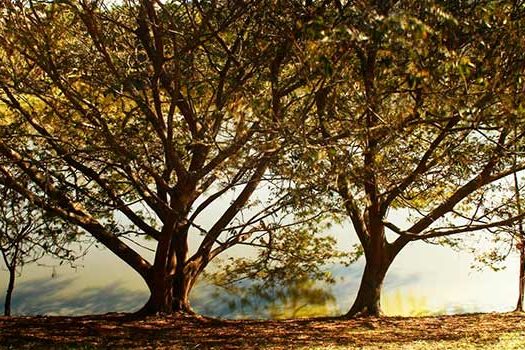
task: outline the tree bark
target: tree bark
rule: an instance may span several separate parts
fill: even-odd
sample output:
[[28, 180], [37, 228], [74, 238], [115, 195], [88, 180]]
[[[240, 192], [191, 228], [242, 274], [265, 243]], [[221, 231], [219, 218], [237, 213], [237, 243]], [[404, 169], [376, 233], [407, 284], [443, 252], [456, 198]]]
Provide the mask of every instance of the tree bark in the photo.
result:
[[149, 277], [145, 279], [150, 291], [150, 298], [143, 308], [136, 313], [141, 316], [156, 314], [170, 314], [174, 313], [187, 314], [194, 314], [189, 301], [189, 294], [201, 270], [196, 262], [188, 262], [187, 257], [188, 253], [187, 234], [188, 226], [177, 226], [174, 233], [170, 234], [166, 233], [159, 241], [155, 258], [155, 263]]
[[166, 224], [160, 237], [157, 246], [154, 263], [149, 273], [145, 278], [147, 284], [150, 291], [150, 297], [148, 301], [141, 310], [137, 311], [139, 315], [162, 314], [168, 314], [172, 313], [173, 297], [173, 293], [170, 273], [172, 262], [170, 252], [172, 244], [173, 233], [171, 231], [172, 226]]
[[189, 299], [189, 295], [194, 283], [194, 277], [191, 273], [183, 272], [174, 276], [173, 283], [173, 305], [172, 310], [176, 313], [189, 314], [193, 314], [194, 312], [191, 307]]
[[195, 275], [192, 264], [188, 262], [188, 252], [189, 250], [187, 241], [188, 233], [188, 226], [183, 226], [173, 238], [170, 253], [172, 257], [172, 268], [174, 269], [174, 273], [172, 281], [172, 299], [173, 297], [172, 311], [178, 313], [188, 313], [193, 314], [189, 300], [189, 296], [194, 280]]
[[194, 314], [189, 299], [190, 292], [198, 275], [191, 269], [185, 269], [176, 273], [172, 276], [166, 276], [162, 279], [153, 279], [147, 283], [150, 291], [150, 297], [146, 303], [136, 314], [140, 316], [171, 314], [175, 313], [184, 314]]
[[524, 242], [520, 241], [520, 251], [519, 274], [519, 288], [518, 299], [517, 304], [515, 310], [517, 312], [523, 312], [524, 310], [523, 303], [525, 291], [525, 249]]
[[9, 273], [9, 277], [8, 286], [6, 292], [4, 308], [4, 316], [11, 316], [11, 304], [12, 296], [14, 288], [16, 275], [16, 270], [13, 268], [9, 267], [8, 269]]
[[150, 292], [150, 296], [146, 304], [136, 313], [142, 316], [143, 315], [169, 314], [172, 313], [173, 298], [172, 293], [172, 287], [168, 280], [166, 276], [163, 277], [159, 276], [155, 276], [152, 280], [147, 282]]
[[[518, 223], [518, 231], [519, 235], [518, 240], [518, 248], [520, 253], [519, 270], [519, 278], [518, 299], [517, 304], [515, 310], [517, 312], [524, 312], [523, 305], [525, 282], [525, 234], [522, 219]], [[518, 215], [522, 214], [521, 198], [519, 188], [519, 179], [516, 171], [513, 175], [516, 204]], [[514, 159], [514, 166], [517, 162], [516, 157]]]
[[357, 296], [352, 306], [348, 312], [344, 317], [346, 318], [371, 316], [378, 317], [382, 315], [381, 302], [380, 304], [382, 287], [385, 276], [391, 261], [387, 261], [385, 258], [378, 258], [371, 260], [367, 259]]

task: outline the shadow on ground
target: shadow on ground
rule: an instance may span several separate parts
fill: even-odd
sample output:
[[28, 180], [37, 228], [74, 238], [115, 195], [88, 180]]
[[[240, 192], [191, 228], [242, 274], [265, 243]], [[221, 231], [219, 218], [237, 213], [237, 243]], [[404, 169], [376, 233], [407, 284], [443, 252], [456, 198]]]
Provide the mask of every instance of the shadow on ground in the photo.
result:
[[4, 344], [5, 348], [21, 349], [46, 348], [58, 349], [69, 348], [96, 349], [100, 348], [135, 349], [251, 349], [328, 348], [335, 346], [358, 348], [365, 345], [382, 344], [394, 344], [395, 348], [403, 348], [403, 344], [418, 341], [444, 341], [465, 340], [472, 343], [484, 344], [497, 342], [500, 336], [511, 333], [522, 337], [525, 333], [525, 316], [521, 314], [477, 314], [458, 316], [447, 316], [412, 318], [392, 318], [344, 320], [334, 319], [304, 319], [281, 321], [267, 321], [237, 320], [223, 321], [210, 319], [174, 316], [166, 317], [152, 317], [144, 319], [132, 319], [130, 315], [108, 315], [77, 317], [50, 317], [0, 318], [0, 344]]

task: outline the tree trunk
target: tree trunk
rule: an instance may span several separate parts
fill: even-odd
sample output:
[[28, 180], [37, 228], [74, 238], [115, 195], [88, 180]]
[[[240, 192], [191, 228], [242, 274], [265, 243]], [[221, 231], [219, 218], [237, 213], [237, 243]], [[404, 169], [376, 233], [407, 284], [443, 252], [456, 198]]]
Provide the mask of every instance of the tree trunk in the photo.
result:
[[138, 315], [165, 314], [179, 313], [184, 314], [194, 314], [189, 301], [189, 294], [200, 271], [195, 263], [188, 263], [187, 258], [188, 253], [187, 236], [187, 226], [182, 226], [177, 229], [175, 234], [165, 236], [160, 239], [157, 249], [154, 265], [150, 276], [146, 281], [150, 291], [150, 298], [143, 308], [137, 312]]
[[193, 286], [194, 277], [191, 274], [186, 272], [186, 273], [175, 274], [173, 281], [173, 311], [179, 313], [187, 313], [192, 314], [194, 313], [191, 307], [189, 300], [189, 296], [191, 289]]
[[188, 227], [184, 226], [172, 240], [171, 254], [174, 259], [173, 261], [174, 273], [172, 284], [173, 312], [182, 313], [188, 313], [193, 314], [189, 300], [189, 295], [195, 279], [195, 271], [192, 264], [187, 262], [188, 256], [188, 250], [189, 250], [187, 241]]
[[[525, 234], [522, 219], [518, 223], [518, 233], [519, 233], [517, 246], [519, 250], [520, 254], [519, 269], [519, 280], [518, 299], [515, 311], [520, 312], [524, 312], [523, 305], [525, 282]], [[513, 174], [516, 205], [518, 215], [522, 214], [522, 210], [520, 193], [519, 188], [519, 179], [516, 171]], [[516, 167], [517, 159], [515, 156], [514, 161], [514, 165]], [[517, 132], [516, 128], [514, 131]]]
[[395, 257], [402, 247], [394, 247], [386, 241], [384, 234], [384, 227], [381, 223], [374, 220], [369, 227], [373, 228], [370, 235], [370, 239], [364, 242], [363, 246], [365, 253], [366, 262], [357, 296], [352, 306], [346, 315], [344, 315], [345, 318], [370, 316], [374, 317], [378, 317], [382, 315], [381, 304], [381, 293], [384, 279], [389, 268]]
[[169, 230], [168, 224], [166, 225], [158, 242], [156, 251], [154, 264], [150, 271], [149, 275], [145, 279], [150, 291], [150, 297], [148, 301], [142, 309], [137, 312], [141, 315], [160, 314], [168, 314], [172, 313], [173, 297], [173, 293], [170, 273], [171, 271], [171, 265], [170, 248], [172, 245], [172, 240], [173, 234]]
[[173, 297], [172, 286], [169, 282], [168, 276], [157, 276], [159, 275], [153, 277], [150, 281], [146, 281], [148, 285], [150, 292], [150, 296], [147, 302], [136, 314], [143, 315], [169, 314], [172, 313]]
[[14, 289], [16, 274], [16, 270], [13, 268], [8, 268], [9, 274], [9, 280], [5, 298], [4, 311], [4, 315], [7, 316], [11, 316], [11, 306], [12, 294]]
[[148, 284], [150, 291], [150, 297], [147, 302], [136, 314], [140, 316], [178, 313], [181, 314], [194, 314], [189, 301], [189, 296], [197, 276], [193, 272], [193, 270], [185, 269], [172, 276], [168, 276], [163, 280], [150, 281]]
[[519, 289], [517, 305], [515, 311], [519, 312], [523, 312], [524, 311], [523, 304], [525, 284], [525, 249], [524, 242], [520, 240], [519, 247], [520, 252], [519, 273]]
[[385, 260], [369, 260], [367, 259], [357, 296], [352, 306], [348, 312], [344, 317], [346, 318], [371, 316], [378, 317], [382, 315], [381, 305], [380, 301], [383, 282], [390, 262], [385, 265]]

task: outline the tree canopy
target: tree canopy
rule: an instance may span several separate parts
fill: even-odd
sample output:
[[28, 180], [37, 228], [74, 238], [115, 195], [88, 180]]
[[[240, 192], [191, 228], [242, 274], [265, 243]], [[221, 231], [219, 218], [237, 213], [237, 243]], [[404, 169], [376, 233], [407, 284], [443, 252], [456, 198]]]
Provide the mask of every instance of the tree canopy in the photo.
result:
[[[315, 206], [323, 205], [349, 219], [364, 251], [366, 265], [358, 296], [348, 315], [381, 313], [379, 301], [382, 282], [394, 258], [410, 241], [434, 239], [506, 225], [522, 218], [524, 214], [502, 210], [512, 205], [515, 194], [504, 186], [502, 181], [523, 170], [525, 163], [522, 152], [524, 137], [524, 75], [523, 6], [512, 2], [369, 1], [355, 3], [350, 1], [334, 17], [319, 17], [316, 23], [321, 27], [323, 51], [316, 47], [305, 55], [324, 60], [326, 77], [315, 92], [312, 101], [316, 106], [295, 132], [297, 148], [279, 164], [287, 176], [295, 177], [298, 202]], [[399, 228], [391, 219], [392, 214], [401, 212], [410, 217], [410, 224]]]
[[[296, 26], [300, 23], [302, 5], [284, 6], [278, 16], [266, 1], [173, 2], [127, 1], [120, 3], [97, 1], [65, 1], [45, 3], [8, 1], [0, 22], [1, 72], [0, 87], [4, 125], [0, 139], [1, 164], [13, 165], [29, 179], [38, 192], [18, 182], [8, 167], [2, 165], [0, 181], [40, 207], [82, 228], [141, 275], [151, 291], [151, 297], [143, 312], [189, 311], [188, 294], [197, 277], [215, 256], [261, 231], [258, 221], [278, 211], [271, 202], [245, 220], [241, 212], [254, 206], [251, 196], [264, 178], [268, 168], [284, 147], [283, 139], [275, 130], [304, 107], [301, 100], [294, 97], [295, 91], [304, 84], [301, 62], [293, 59]], [[122, 238], [143, 235], [157, 241], [154, 261], [149, 261]], [[211, 220], [209, 208], [219, 200], [232, 202]], [[197, 250], [190, 255], [188, 243], [190, 233], [202, 236]]]
[[[265, 1], [53, 1], [44, 3], [6, 0], [0, 21], [0, 108], [3, 124], [0, 133], [0, 183], [49, 213], [85, 230], [142, 276], [152, 293], [143, 313], [191, 311], [187, 294], [210, 261], [226, 250], [239, 245], [270, 249], [258, 254], [255, 261], [239, 259], [214, 277], [229, 281], [239, 274], [272, 278], [257, 273], [263, 268], [281, 278], [321, 274], [318, 268], [331, 251], [330, 239], [318, 234], [326, 219], [351, 221], [366, 261], [359, 294], [348, 315], [379, 314], [382, 282], [397, 253], [415, 240], [438, 240], [453, 235], [511, 224], [525, 215], [508, 209], [518, 195], [502, 182], [524, 170], [524, 7], [512, 1]], [[139, 235], [155, 241], [155, 257], [150, 261], [128, 241]], [[403, 212], [412, 218], [406, 227], [394, 224], [392, 213]], [[189, 251], [189, 236], [198, 236], [197, 250]], [[31, 186], [21, 183], [15, 173], [22, 173]]]

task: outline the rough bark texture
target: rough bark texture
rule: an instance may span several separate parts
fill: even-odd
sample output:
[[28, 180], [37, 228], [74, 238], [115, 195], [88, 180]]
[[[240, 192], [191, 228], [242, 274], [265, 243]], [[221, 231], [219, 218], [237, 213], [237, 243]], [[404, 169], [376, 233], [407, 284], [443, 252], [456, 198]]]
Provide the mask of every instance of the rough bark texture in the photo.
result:
[[173, 301], [171, 284], [167, 283], [159, 283], [157, 284], [153, 283], [149, 285], [150, 292], [150, 296], [147, 302], [136, 314], [142, 315], [163, 314], [168, 314], [172, 313], [172, 307]]
[[150, 297], [147, 302], [137, 313], [139, 316], [162, 314], [183, 313], [194, 314], [189, 301], [189, 296], [193, 283], [193, 278], [186, 273], [183, 274], [177, 274], [169, 278], [165, 278], [166, 282], [162, 281], [158, 284], [153, 283], [149, 286], [150, 290]]
[[382, 313], [380, 300], [383, 283], [387, 271], [393, 259], [389, 256], [389, 252], [387, 246], [376, 246], [375, 251], [369, 251], [366, 255], [366, 263], [357, 296], [352, 306], [348, 312], [344, 317], [347, 318], [355, 317], [374, 316], [376, 317], [381, 316]]
[[194, 269], [184, 268], [186, 269], [179, 270], [173, 275], [166, 276], [162, 279], [153, 279], [148, 282], [148, 286], [150, 291], [150, 297], [147, 302], [136, 314], [140, 316], [177, 313], [188, 314], [194, 314], [189, 299], [190, 292], [198, 276]]
[[174, 275], [173, 284], [173, 304], [172, 308], [173, 312], [182, 313], [193, 313], [189, 300], [189, 296], [191, 289], [193, 286], [193, 278], [190, 274], [186, 273], [183, 273]]
[[361, 281], [360, 287], [356, 298], [351, 308], [345, 316], [347, 317], [372, 316], [380, 316], [382, 312], [381, 309], [380, 298], [382, 286], [385, 274], [381, 271], [379, 271], [371, 264], [367, 263]]
[[188, 261], [188, 250], [187, 237], [188, 229], [187, 225], [174, 225], [175, 229], [173, 233], [166, 232], [164, 236], [160, 239], [158, 244], [154, 264], [151, 275], [145, 279], [150, 291], [150, 298], [143, 308], [137, 312], [140, 315], [182, 313], [194, 314], [189, 301], [189, 295], [194, 284], [202, 269], [198, 262], [192, 261]]

